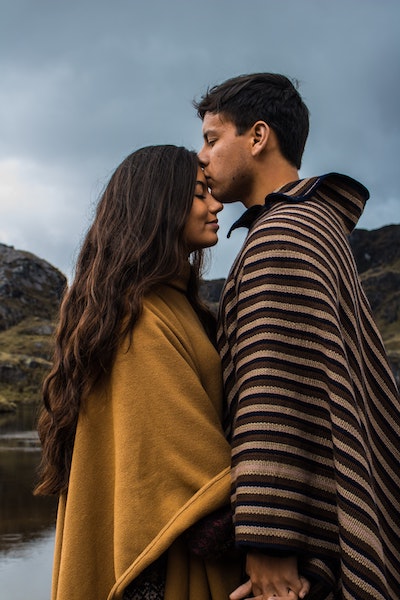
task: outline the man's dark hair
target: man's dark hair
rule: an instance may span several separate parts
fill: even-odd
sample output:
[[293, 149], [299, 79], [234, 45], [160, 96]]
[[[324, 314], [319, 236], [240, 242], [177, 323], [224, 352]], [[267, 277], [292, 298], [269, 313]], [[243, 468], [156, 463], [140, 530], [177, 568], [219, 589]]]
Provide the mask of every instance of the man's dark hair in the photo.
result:
[[284, 75], [269, 73], [255, 73], [231, 78], [219, 85], [209, 88], [206, 93], [200, 100], [193, 103], [199, 117], [203, 119], [206, 113], [221, 113], [235, 124], [238, 134], [241, 135], [251, 127], [257, 120], [264, 120], [276, 134], [282, 155], [293, 165], [299, 169], [301, 165], [301, 160], [309, 130], [309, 111], [297, 90], [297, 82], [293, 83]]

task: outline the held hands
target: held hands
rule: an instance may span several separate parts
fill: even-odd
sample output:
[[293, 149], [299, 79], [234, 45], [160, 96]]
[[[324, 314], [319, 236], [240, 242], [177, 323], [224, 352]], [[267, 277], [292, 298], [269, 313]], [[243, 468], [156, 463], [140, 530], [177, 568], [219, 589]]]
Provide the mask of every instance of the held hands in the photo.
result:
[[230, 600], [243, 600], [250, 597], [259, 600], [296, 600], [305, 598], [310, 589], [310, 583], [304, 578], [298, 575], [297, 556], [283, 557], [270, 556], [253, 551], [247, 553], [246, 567], [246, 571], [250, 578], [247, 582], [236, 589], [229, 596]]

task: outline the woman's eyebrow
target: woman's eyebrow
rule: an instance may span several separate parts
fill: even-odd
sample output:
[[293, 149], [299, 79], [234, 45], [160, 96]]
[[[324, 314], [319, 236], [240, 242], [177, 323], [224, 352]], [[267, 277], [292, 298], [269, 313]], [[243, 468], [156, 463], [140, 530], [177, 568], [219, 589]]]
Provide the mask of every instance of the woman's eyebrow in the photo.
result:
[[200, 185], [204, 191], [208, 188], [207, 187], [206, 184], [202, 181], [200, 180], [196, 180], [196, 185]]

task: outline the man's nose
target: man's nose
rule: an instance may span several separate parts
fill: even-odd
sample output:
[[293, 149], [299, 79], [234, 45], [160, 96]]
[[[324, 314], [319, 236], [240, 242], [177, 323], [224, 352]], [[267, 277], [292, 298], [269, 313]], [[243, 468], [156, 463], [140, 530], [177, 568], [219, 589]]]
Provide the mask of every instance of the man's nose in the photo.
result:
[[200, 166], [204, 168], [208, 163], [207, 157], [205, 149], [205, 148], [204, 144], [203, 146], [199, 152], [198, 154], [198, 158], [200, 165]]

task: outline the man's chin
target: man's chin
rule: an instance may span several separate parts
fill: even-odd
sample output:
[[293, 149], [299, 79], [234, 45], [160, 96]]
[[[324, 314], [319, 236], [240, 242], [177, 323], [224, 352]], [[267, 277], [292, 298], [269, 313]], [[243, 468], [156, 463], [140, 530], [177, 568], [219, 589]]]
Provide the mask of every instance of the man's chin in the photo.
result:
[[231, 194], [224, 193], [224, 191], [220, 189], [218, 189], [218, 187], [214, 185], [215, 186], [209, 186], [209, 190], [212, 196], [218, 201], [224, 204], [228, 204], [233, 203], [240, 201], [237, 197], [235, 197]]
[[240, 201], [239, 199], [231, 196], [222, 195], [218, 195], [212, 194], [215, 199], [225, 205], [226, 204], [230, 204], [235, 203]]
[[214, 198], [220, 202], [224, 202], [224, 193], [219, 190], [217, 186], [210, 186], [209, 189], [211, 194]]

